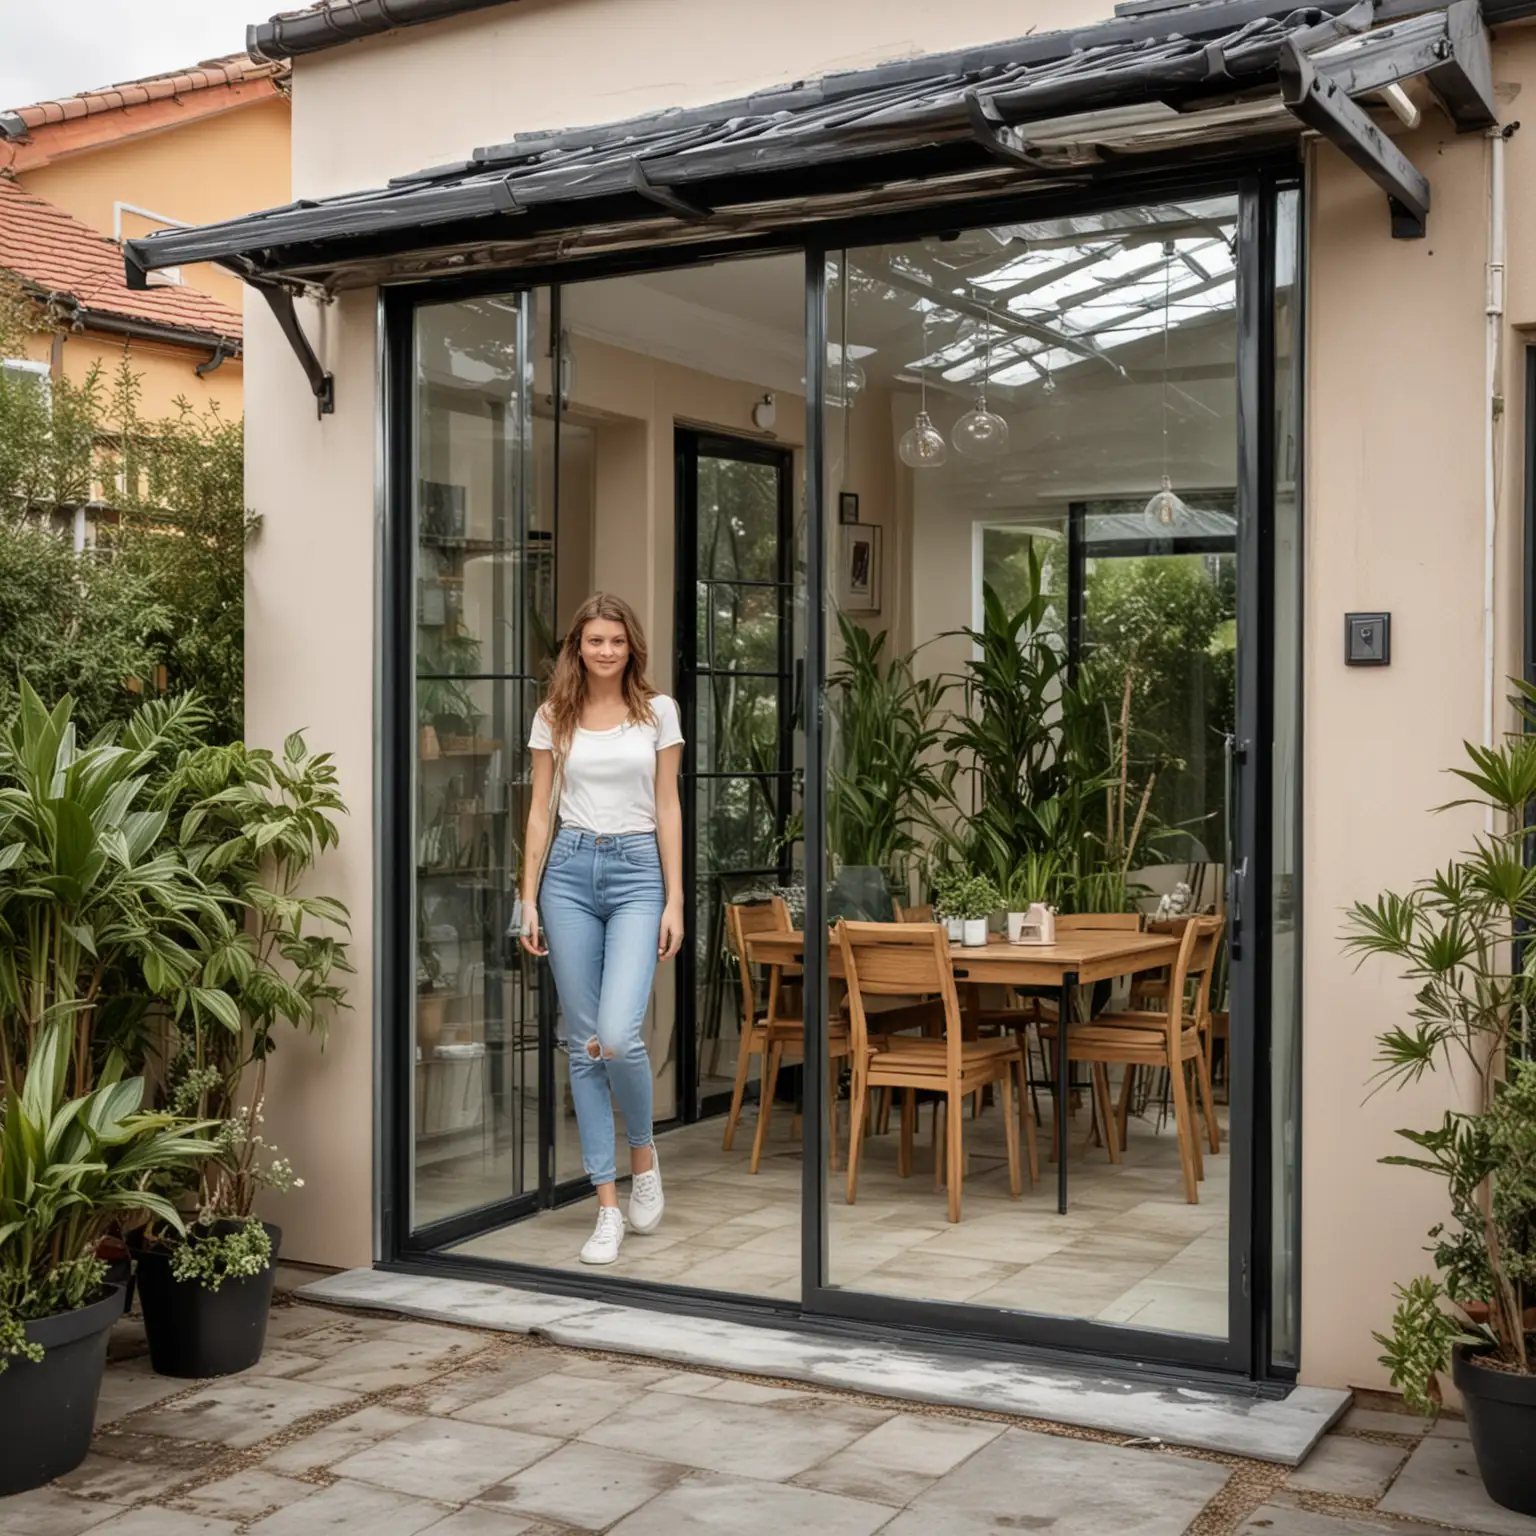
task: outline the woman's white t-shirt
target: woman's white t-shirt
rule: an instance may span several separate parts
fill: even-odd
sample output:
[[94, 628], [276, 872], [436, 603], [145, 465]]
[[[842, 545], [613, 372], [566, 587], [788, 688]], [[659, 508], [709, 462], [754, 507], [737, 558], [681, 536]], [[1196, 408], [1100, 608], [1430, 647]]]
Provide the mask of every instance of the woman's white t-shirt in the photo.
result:
[[[610, 836], [656, 831], [656, 753], [684, 742], [677, 705], [669, 696], [657, 694], [650, 701], [655, 723], [626, 723], [608, 730], [575, 729], [564, 763], [559, 814], [563, 825]], [[528, 746], [535, 750], [553, 750], [553, 740], [543, 705], [535, 714]]]

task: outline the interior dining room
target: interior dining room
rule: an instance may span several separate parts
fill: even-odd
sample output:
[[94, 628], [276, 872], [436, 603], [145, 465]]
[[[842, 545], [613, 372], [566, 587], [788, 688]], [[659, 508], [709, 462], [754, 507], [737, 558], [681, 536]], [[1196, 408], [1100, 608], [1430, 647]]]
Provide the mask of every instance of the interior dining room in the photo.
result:
[[[825, 1288], [871, 1310], [911, 1300], [1212, 1339], [1229, 1331], [1233, 1167], [1253, 1133], [1233, 1088], [1243, 955], [1232, 903], [1243, 812], [1233, 793], [1245, 656], [1255, 639], [1241, 568], [1239, 202], [1227, 194], [824, 251], [788, 251], [423, 306], [416, 314], [418, 846], [412, 1221], [449, 1257], [573, 1273], [591, 1224], [553, 985], [508, 932], [530, 781], [527, 730], [566, 618], [590, 590], [611, 590], [631, 601], [649, 632], [652, 680], [681, 706], [687, 945], [659, 975], [646, 1027], [668, 1213], [659, 1233], [628, 1238], [613, 1271], [631, 1282], [794, 1304], [806, 1293], [806, 1209], [822, 1210]], [[1292, 434], [1290, 269], [1279, 262], [1274, 287], [1276, 425]], [[823, 539], [810, 545], [804, 481], [812, 452], [822, 467]], [[1266, 945], [1270, 986], [1290, 986], [1280, 910]], [[1281, 195], [1278, 251], [1295, 248], [1295, 202]]]

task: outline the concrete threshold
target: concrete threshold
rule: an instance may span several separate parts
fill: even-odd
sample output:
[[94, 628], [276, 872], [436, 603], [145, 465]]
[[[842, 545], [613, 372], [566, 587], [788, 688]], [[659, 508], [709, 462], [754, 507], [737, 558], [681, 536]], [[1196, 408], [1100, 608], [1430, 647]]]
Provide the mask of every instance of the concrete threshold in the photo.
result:
[[1288, 1465], [1298, 1465], [1350, 1403], [1348, 1392], [1302, 1386], [1277, 1401], [1214, 1388], [1130, 1380], [1090, 1370], [974, 1358], [895, 1343], [843, 1340], [785, 1327], [765, 1327], [562, 1296], [452, 1278], [357, 1269], [324, 1277], [294, 1292], [299, 1299], [337, 1306], [364, 1308], [494, 1331], [532, 1335], [562, 1347], [608, 1351], [741, 1374], [786, 1379], [896, 1399], [1007, 1414]]

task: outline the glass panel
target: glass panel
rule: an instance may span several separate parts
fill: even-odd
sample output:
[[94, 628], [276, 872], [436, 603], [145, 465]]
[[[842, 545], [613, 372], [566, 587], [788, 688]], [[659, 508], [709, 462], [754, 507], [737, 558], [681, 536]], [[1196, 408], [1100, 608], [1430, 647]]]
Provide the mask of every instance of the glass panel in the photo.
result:
[[530, 600], [543, 602], [542, 555], [519, 534], [526, 458], [517, 299], [488, 300], [420, 308], [416, 324], [416, 756], [414, 805], [416, 981], [413, 1038], [414, 1228], [423, 1227], [516, 1194], [537, 1178], [536, 1146], [528, 1139], [537, 1085], [537, 1002], [508, 939], [528, 778], [523, 751], [533, 699], [519, 677], [521, 621]]
[[1272, 842], [1270, 1049], [1271, 1072], [1272, 1262], [1271, 1364], [1295, 1369], [1299, 1353], [1300, 1127], [1301, 1049], [1299, 921], [1300, 915], [1301, 791], [1302, 509], [1300, 504], [1302, 347], [1301, 293], [1299, 283], [1301, 248], [1299, 194], [1290, 190], [1278, 196], [1276, 237], [1274, 571]]
[[779, 474], [775, 465], [701, 453], [698, 462], [698, 573], [701, 579], [773, 582], [779, 578]]
[[[1115, 1015], [1168, 1008], [1169, 982], [1133, 950], [1110, 978], [1065, 999], [1078, 1043], [1066, 1106], [1068, 1213], [1059, 1215], [1053, 1093], [1059, 995], [1042, 985], [1065, 950], [1007, 942], [1007, 913], [1053, 908], [1060, 942], [1084, 958], [1145, 942], [1161, 964], [1177, 953], [1183, 913], [1223, 922], [1225, 743], [1234, 718], [1236, 463], [1235, 198], [1219, 198], [1017, 225], [840, 253], [828, 270], [827, 508], [857, 495], [860, 523], [826, 530], [832, 604], [827, 690], [828, 911], [879, 918], [904, 905], [978, 920], [954, 946], [932, 932], [855, 938], [856, 998], [840, 950], [830, 956], [833, 1049], [843, 1040], [837, 1154], [858, 1169], [830, 1179], [828, 1283], [849, 1289], [1065, 1316], [1166, 1332], [1225, 1337], [1228, 1325], [1227, 1106], [1202, 1088], [1215, 1034], [1201, 996], [1220, 996], [1220, 946], [1200, 938], [1200, 976], [1177, 1001], [1179, 1020], [1137, 1051]], [[1014, 1195], [1009, 1111], [1020, 1070], [1029, 1079]], [[943, 971], [957, 979], [955, 1011], [943, 1004]]]
[[776, 582], [750, 586], [732, 582], [702, 579], [698, 583], [698, 656], [701, 669], [779, 674], [780, 666], [780, 618], [785, 592]]

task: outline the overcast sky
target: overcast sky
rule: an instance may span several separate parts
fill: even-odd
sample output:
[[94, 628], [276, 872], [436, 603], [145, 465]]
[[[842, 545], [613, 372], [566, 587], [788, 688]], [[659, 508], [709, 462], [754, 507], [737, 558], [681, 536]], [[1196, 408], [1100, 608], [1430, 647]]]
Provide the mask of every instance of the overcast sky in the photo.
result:
[[302, 8], [302, 0], [121, 0], [0, 0], [0, 10], [5, 13], [4, 40], [0, 47], [0, 108], [10, 108], [171, 70], [211, 58], [244, 52], [246, 25], [282, 10]]

